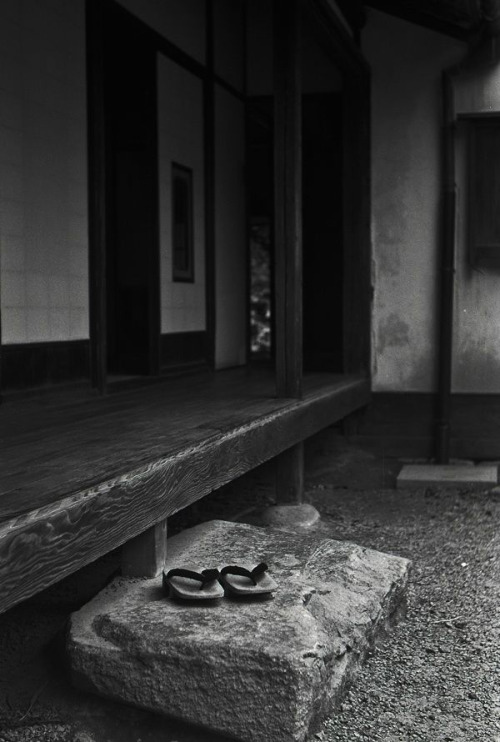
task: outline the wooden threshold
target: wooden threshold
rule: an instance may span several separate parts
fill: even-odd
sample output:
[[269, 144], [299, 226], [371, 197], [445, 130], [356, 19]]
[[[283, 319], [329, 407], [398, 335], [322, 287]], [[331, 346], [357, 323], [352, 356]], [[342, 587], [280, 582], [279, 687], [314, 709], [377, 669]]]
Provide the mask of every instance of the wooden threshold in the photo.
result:
[[0, 613], [137, 536], [172, 514], [369, 403], [369, 380], [362, 377], [319, 374], [305, 376], [303, 399], [276, 398], [273, 378], [265, 374], [251, 375], [245, 369], [176, 380], [112, 397], [82, 397], [73, 401], [63, 398], [53, 407], [46, 398], [2, 405], [0, 421], [0, 444], [3, 458], [0, 473]]

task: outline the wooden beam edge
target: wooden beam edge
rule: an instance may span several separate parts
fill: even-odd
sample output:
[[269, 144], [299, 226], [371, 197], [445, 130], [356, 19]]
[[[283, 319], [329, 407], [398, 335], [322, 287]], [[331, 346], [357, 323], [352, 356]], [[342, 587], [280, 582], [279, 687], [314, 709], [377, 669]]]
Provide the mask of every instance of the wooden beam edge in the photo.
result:
[[133, 538], [179, 510], [341, 419], [351, 412], [367, 404], [370, 396], [369, 380], [351, 380], [332, 390], [321, 389], [301, 400], [292, 400], [284, 407], [252, 422], [211, 437], [202, 443], [142, 467], [127, 474], [34, 511], [0, 526], [0, 613], [31, 596]]

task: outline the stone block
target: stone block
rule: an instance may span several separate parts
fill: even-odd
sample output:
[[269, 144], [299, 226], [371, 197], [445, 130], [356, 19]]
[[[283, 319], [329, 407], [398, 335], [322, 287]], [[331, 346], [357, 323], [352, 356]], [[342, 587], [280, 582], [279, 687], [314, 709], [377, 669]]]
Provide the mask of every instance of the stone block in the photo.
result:
[[345, 683], [350, 680], [378, 633], [390, 628], [402, 608], [409, 563], [405, 559], [311, 534], [299, 535], [281, 530], [213, 520], [179, 534], [168, 541], [168, 567], [183, 566], [197, 570], [237, 563], [249, 567], [266, 560], [279, 587], [272, 599], [248, 602], [225, 598], [215, 602], [194, 604], [174, 602], [163, 595], [160, 579], [117, 579], [71, 618], [67, 647], [74, 682], [81, 688], [206, 727], [245, 742], [302, 742], [339, 703]]
[[498, 481], [498, 465], [487, 465], [473, 466], [466, 464], [410, 464], [403, 467], [397, 478], [397, 489], [417, 489], [424, 488], [429, 486], [482, 489], [495, 486]]

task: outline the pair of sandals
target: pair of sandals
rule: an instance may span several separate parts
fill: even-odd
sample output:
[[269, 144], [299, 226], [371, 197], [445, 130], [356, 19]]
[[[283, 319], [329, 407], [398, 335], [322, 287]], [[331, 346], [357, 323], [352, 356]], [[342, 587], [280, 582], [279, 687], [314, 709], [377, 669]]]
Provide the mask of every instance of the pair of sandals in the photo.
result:
[[268, 566], [263, 561], [251, 570], [237, 565], [226, 566], [220, 570], [216, 569], [208, 569], [198, 572], [182, 568], [175, 568], [163, 573], [163, 588], [168, 596], [182, 600], [212, 600], [225, 596], [241, 598], [269, 595], [276, 589], [277, 585], [268, 573]]

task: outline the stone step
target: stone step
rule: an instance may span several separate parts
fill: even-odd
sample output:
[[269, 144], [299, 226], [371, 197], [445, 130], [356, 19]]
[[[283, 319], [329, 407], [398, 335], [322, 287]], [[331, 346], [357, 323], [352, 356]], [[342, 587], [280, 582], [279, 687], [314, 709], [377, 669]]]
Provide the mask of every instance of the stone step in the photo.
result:
[[468, 464], [406, 464], [402, 469], [397, 478], [397, 489], [418, 489], [430, 486], [479, 489], [485, 489], [496, 486], [498, 479], [498, 465], [481, 464], [476, 466]]
[[247, 742], [302, 742], [338, 704], [346, 682], [350, 680], [379, 632], [385, 631], [394, 623], [403, 608], [409, 564], [408, 560], [311, 534], [299, 535], [286, 531], [213, 520], [169, 539], [167, 568], [182, 566], [197, 570], [237, 563], [249, 567], [266, 560], [278, 587], [272, 599], [246, 602], [223, 598], [215, 602], [190, 604], [171, 601], [163, 594], [160, 579], [117, 579], [71, 618], [67, 647], [74, 681], [80, 688], [187, 721]]

